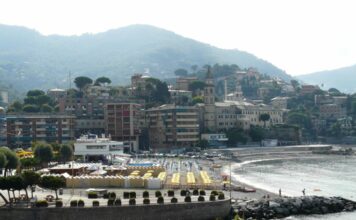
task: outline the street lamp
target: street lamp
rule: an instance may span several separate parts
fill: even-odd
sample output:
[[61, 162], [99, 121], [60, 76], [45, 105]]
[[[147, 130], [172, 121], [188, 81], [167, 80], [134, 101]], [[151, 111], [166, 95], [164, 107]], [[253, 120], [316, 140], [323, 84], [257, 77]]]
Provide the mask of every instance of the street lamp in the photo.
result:
[[232, 156], [229, 161], [231, 161], [229, 163], [230, 177], [229, 184], [230, 188], [229, 186], [230, 194], [230, 205], [232, 202], [232, 190], [231, 192], [232, 188], [231, 182], [232, 180], [232, 170], [231, 170]]

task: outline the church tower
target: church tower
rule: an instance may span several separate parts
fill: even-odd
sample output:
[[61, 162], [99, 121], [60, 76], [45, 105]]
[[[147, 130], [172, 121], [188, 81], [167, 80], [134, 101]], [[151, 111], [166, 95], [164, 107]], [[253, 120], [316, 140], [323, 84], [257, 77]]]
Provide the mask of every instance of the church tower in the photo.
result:
[[208, 67], [208, 70], [206, 76], [204, 92], [204, 130], [208, 130], [208, 131], [212, 132], [216, 130], [215, 105], [215, 89], [213, 76], [210, 67]]

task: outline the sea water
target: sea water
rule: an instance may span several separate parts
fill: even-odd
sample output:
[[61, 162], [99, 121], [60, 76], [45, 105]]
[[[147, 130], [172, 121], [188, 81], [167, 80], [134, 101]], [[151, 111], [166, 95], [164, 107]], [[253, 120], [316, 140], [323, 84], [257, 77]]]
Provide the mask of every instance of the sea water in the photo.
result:
[[[280, 188], [283, 195], [292, 196], [302, 196], [302, 190], [305, 189], [306, 195], [331, 196], [339, 196], [356, 201], [356, 156], [343, 156], [333, 155], [331, 156], [318, 156], [310, 158], [276, 159], [249, 161], [242, 164], [234, 164], [233, 168], [234, 178], [239, 181], [278, 194]], [[356, 219], [356, 212], [352, 213], [346, 213], [318, 216], [295, 216], [287, 219]]]

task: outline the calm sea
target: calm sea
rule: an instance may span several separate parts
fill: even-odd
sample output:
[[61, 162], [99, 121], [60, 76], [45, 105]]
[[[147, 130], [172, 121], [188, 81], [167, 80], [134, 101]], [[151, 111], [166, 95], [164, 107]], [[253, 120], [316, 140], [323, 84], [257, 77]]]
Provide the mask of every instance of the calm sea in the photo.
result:
[[[356, 156], [335, 156], [323, 156], [312, 158], [304, 158], [280, 160], [264, 160], [249, 162], [245, 162], [241, 167], [241, 164], [235, 164], [233, 169], [235, 178], [240, 181], [253, 186], [273, 192], [278, 194], [278, 190], [282, 189], [282, 194], [292, 196], [301, 196], [304, 188], [307, 195], [332, 196], [339, 196], [356, 201]], [[287, 219], [302, 219], [306, 220], [317, 219], [356, 219], [356, 212], [352, 213], [344, 213], [332, 215], [314, 216], [294, 216]]]

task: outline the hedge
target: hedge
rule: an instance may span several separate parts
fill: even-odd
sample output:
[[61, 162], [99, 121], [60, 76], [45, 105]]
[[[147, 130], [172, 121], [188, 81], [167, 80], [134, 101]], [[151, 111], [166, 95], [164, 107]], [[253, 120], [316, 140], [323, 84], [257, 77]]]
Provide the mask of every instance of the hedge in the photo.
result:
[[114, 201], [114, 205], [117, 206], [121, 206], [122, 202], [121, 203], [121, 199], [117, 199]]
[[43, 207], [48, 207], [48, 202], [45, 200], [40, 200], [35, 203], [36, 207], [40, 207], [38, 208]]
[[78, 207], [84, 207], [85, 205], [84, 201], [83, 200], [79, 200], [78, 203]]
[[132, 199], [129, 199], [129, 205], [135, 205], [136, 204], [136, 200], [134, 198], [130, 198]]
[[190, 196], [186, 196], [184, 200], [186, 202], [191, 202], [191, 197]]
[[211, 195], [210, 194], [209, 201], [215, 201], [216, 199], [215, 195]]
[[174, 190], [168, 190], [168, 195], [169, 197], [173, 197], [174, 195]]
[[171, 203], [177, 203], [178, 202], [177, 198], [173, 197], [171, 200]]
[[63, 202], [59, 200], [55, 202], [55, 206], [58, 207], [63, 207]]
[[76, 200], [72, 200], [70, 203], [70, 207], [77, 207], [78, 205], [78, 201]]
[[155, 197], [159, 197], [163, 195], [162, 194], [161, 191], [156, 191], [155, 193]]
[[198, 189], [194, 189], [193, 191], [193, 195], [199, 195], [199, 193]]
[[149, 192], [148, 191], [144, 191], [143, 194], [143, 196], [141, 197], [145, 198], [149, 198]]
[[100, 201], [94, 200], [92, 203], [93, 207], [98, 207], [100, 203], [98, 202]]
[[157, 203], [159, 204], [163, 204], [164, 203], [164, 199], [161, 195], [159, 198], [158, 196]]
[[146, 198], [143, 200], [143, 204], [150, 204], [150, 199]]

